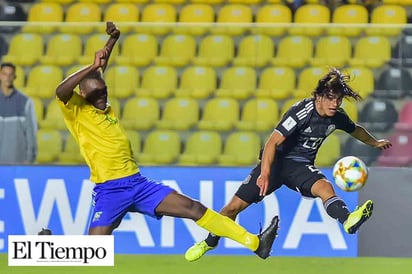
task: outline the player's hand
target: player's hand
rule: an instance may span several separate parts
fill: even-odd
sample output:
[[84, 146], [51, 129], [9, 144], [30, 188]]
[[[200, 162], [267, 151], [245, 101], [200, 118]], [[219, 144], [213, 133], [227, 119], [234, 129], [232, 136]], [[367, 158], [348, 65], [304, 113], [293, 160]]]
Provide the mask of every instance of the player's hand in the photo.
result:
[[392, 145], [390, 141], [386, 139], [379, 139], [375, 145], [374, 147], [383, 150], [390, 148]]
[[94, 68], [97, 69], [104, 66], [107, 61], [107, 57], [109, 53], [108, 49], [106, 47], [102, 49], [97, 51], [95, 54], [95, 57], [93, 65]]
[[257, 179], [256, 183], [257, 185], [260, 189], [259, 195], [261, 196], [265, 196], [267, 192], [269, 183], [269, 176], [265, 176], [261, 174]]
[[118, 39], [120, 35], [120, 31], [113, 22], [109, 21], [106, 24], [106, 33], [111, 37], [117, 39]]

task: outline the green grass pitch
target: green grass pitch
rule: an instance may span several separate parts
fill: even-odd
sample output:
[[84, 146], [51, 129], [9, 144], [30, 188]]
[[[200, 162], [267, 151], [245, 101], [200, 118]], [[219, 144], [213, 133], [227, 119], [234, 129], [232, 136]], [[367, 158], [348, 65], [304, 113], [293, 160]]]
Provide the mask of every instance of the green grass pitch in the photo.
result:
[[358, 258], [330, 258], [308, 257], [271, 257], [266, 260], [262, 260], [253, 256], [224, 256], [210, 255], [203, 258], [196, 262], [190, 263], [185, 261], [183, 255], [115, 255], [115, 267], [7, 267], [7, 254], [0, 254], [0, 273], [9, 274], [110, 274], [215, 274], [262, 274], [266, 273], [287, 274], [318, 274], [322, 273], [345, 274], [356, 274], [360, 273], [364, 274], [368, 273], [373, 274], [410, 274], [412, 270], [412, 258], [370, 258], [366, 257]]

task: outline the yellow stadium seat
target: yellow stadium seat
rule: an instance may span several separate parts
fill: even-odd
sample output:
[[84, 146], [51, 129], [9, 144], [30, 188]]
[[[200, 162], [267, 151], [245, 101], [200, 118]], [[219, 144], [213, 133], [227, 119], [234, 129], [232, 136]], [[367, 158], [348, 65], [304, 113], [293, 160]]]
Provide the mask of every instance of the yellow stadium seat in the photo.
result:
[[[56, 34], [48, 41], [45, 55], [40, 58], [41, 63], [49, 65], [55, 65], [64, 66], [71, 65], [81, 56], [82, 50], [82, 41], [80, 37], [81, 36], [69, 34]], [[95, 59], [91, 59], [90, 62], [91, 62]]]
[[[327, 30], [330, 35], [339, 35], [351, 37], [355, 37], [360, 35], [363, 31], [364, 27], [358, 25], [367, 24], [369, 19], [369, 14], [367, 9], [364, 5], [348, 4], [336, 7], [333, 13], [332, 20], [332, 24]], [[334, 26], [335, 24], [340, 26]]]
[[[24, 68], [21, 66], [16, 65], [16, 72], [15, 70], [16, 77], [14, 82], [14, 86], [18, 89], [22, 89], [24, 88], [26, 84], [26, 77]], [[24, 90], [23, 91], [24, 93]]]
[[[364, 29], [367, 35], [373, 35], [380, 36], [378, 35], [389, 36], [397, 36], [402, 32], [402, 28], [407, 24], [408, 18], [406, 8], [400, 5], [388, 5], [376, 6], [371, 12], [371, 16], [370, 23], [374, 25], [372, 27]], [[395, 28], [394, 25], [400, 26]]]
[[196, 100], [191, 98], [172, 98], [165, 103], [162, 114], [161, 120], [157, 122], [157, 128], [162, 129], [187, 130], [190, 129], [198, 123], [199, 117], [199, 108], [198, 104]]
[[251, 8], [249, 6], [240, 4], [227, 4], [222, 6], [218, 12], [216, 22], [220, 24], [210, 29], [210, 32], [216, 34], [239, 35], [243, 34], [247, 30], [247, 26], [240, 26], [243, 24], [250, 24], [253, 20], [253, 16]]
[[63, 73], [61, 68], [57, 66], [41, 65], [43, 66], [36, 66], [32, 68], [28, 74], [27, 83], [26, 87], [24, 89], [25, 93], [31, 96], [42, 98], [55, 98], [55, 91], [58, 85], [63, 79]]
[[294, 23], [301, 25], [296, 26], [292, 26], [289, 30], [290, 35], [297, 35], [318, 36], [322, 35], [325, 30], [325, 26], [316, 26], [315, 24], [330, 24], [330, 12], [329, 8], [325, 5], [321, 4], [307, 4], [299, 7], [296, 11], [294, 17]]
[[221, 98], [217, 97], [208, 100], [205, 105], [203, 110], [203, 114], [198, 124], [198, 128], [204, 130], [210, 130], [227, 131], [232, 129], [235, 125], [239, 119], [239, 112], [240, 108], [239, 105], [238, 100], [231, 98]]
[[149, 2], [151, 0], [115, 0], [115, 2], [122, 3], [132, 3], [141, 4], [145, 4]]
[[[260, 7], [256, 15], [255, 22], [259, 24], [265, 24], [264, 26], [254, 27], [251, 29], [252, 33], [259, 33], [277, 37], [281, 36], [285, 34], [288, 28], [286, 24], [290, 24], [292, 21], [292, 13], [290, 9], [286, 5], [280, 4], [267, 4]], [[280, 26], [276, 24], [284, 24]]]
[[351, 81], [348, 84], [364, 98], [367, 98], [369, 95], [373, 93], [374, 89], [374, 75], [372, 70], [366, 67], [349, 67], [345, 69], [345, 73], [346, 73], [351, 77]]
[[348, 37], [342, 36], [326, 36], [319, 39], [316, 46], [315, 51], [314, 57], [310, 61], [311, 66], [324, 66], [343, 67], [348, 62], [352, 55], [352, 46], [351, 42]]
[[275, 100], [268, 98], [254, 98], [248, 100], [245, 104], [242, 109], [240, 121], [237, 123], [236, 128], [240, 130], [251, 131], [259, 131], [259, 132], [272, 130], [275, 126], [279, 119], [279, 111], [278, 106]]
[[[281, 117], [295, 104], [301, 100], [303, 99], [301, 98], [292, 98], [283, 102], [281, 106]], [[311, 96], [309, 93], [307, 97], [309, 97]]]
[[269, 97], [274, 99], [279, 100], [285, 99], [290, 96], [295, 88], [296, 84], [296, 78], [295, 71], [290, 67], [268, 67], [261, 72], [259, 83], [256, 92], [256, 97]]
[[71, 5], [66, 9], [66, 13], [65, 22], [68, 23], [76, 23], [71, 25], [67, 25], [60, 27], [60, 32], [64, 33], [83, 34], [88, 34], [94, 31], [96, 27], [90, 24], [95, 24], [101, 22], [101, 11], [99, 5], [96, 3], [75, 3]]
[[180, 154], [181, 146], [181, 142], [180, 137], [176, 131], [168, 130], [155, 130], [150, 132], [144, 142], [143, 147], [143, 151], [137, 157], [141, 165], [162, 165], [171, 164], [175, 162]]
[[63, 143], [61, 133], [57, 130], [49, 130], [39, 129], [37, 133], [37, 140], [38, 152], [36, 160], [36, 163], [41, 164], [51, 164], [57, 161], [58, 157], [62, 150], [62, 145]]
[[127, 130], [126, 133], [129, 139], [133, 154], [137, 161], [137, 156], [141, 151], [142, 141], [140, 135], [137, 131], [133, 130]]
[[275, 58], [272, 59], [272, 64], [276, 66], [289, 66], [295, 68], [300, 68], [306, 65], [309, 61], [313, 54], [313, 44], [312, 40], [308, 37], [304, 36], [287, 36], [280, 41], [278, 45], [278, 50]]
[[80, 2], [92, 3], [103, 4], [107, 4], [113, 1], [111, 0], [77, 0]]
[[37, 121], [43, 120], [44, 116], [44, 104], [41, 98], [35, 97], [31, 97], [31, 98], [33, 102], [36, 118]]
[[[103, 22], [111, 21], [116, 22], [116, 24], [119, 28], [123, 34], [131, 31], [133, 27], [129, 24], [139, 22], [139, 10], [137, 6], [130, 2], [128, 3], [114, 3], [110, 5], [106, 9], [103, 14]], [[99, 30], [104, 33], [105, 27], [103, 27]]]
[[297, 88], [293, 93], [293, 96], [297, 98], [301, 98], [310, 97], [312, 92], [316, 87], [320, 78], [322, 78], [327, 72], [327, 67], [322, 66], [324, 67], [308, 67], [302, 70], [300, 74], [299, 73]]
[[343, 100], [341, 107], [342, 107], [351, 119], [355, 122], [359, 121], [358, 120], [358, 110], [356, 102], [345, 99], [346, 100]]
[[188, 166], [209, 165], [215, 164], [217, 161], [217, 159], [221, 153], [222, 147], [222, 141], [221, 137], [218, 132], [212, 131], [197, 131], [190, 134], [185, 144], [185, 148], [183, 152], [179, 157], [179, 164]]
[[158, 44], [157, 40], [154, 35], [146, 34], [133, 34], [127, 36], [123, 41], [121, 45], [121, 51], [120, 55], [115, 58], [115, 62], [120, 65], [132, 65], [140, 67], [149, 65], [154, 59], [157, 55], [158, 51]]
[[174, 5], [178, 5], [183, 4], [187, 1], [185, 0], [153, 0], [153, 2], [158, 3], [166, 3]]
[[353, 59], [349, 60], [349, 64], [352, 66], [365, 66], [371, 68], [377, 68], [382, 67], [385, 63], [389, 61], [391, 57], [391, 45], [388, 38], [381, 36], [369, 36], [360, 38], [356, 43], [354, 49]]
[[69, 4], [75, 1], [76, 0], [41, 0], [41, 2], [52, 2], [62, 4]]
[[245, 166], [257, 164], [259, 153], [261, 146], [259, 135], [253, 132], [247, 131], [245, 132], [234, 132], [229, 135], [226, 140], [224, 146], [223, 152], [218, 159], [219, 165], [224, 166]]
[[110, 91], [109, 92], [108, 103], [114, 111], [116, 116], [116, 117], [120, 117], [121, 111], [122, 106], [119, 99], [112, 97], [111, 98]]
[[58, 104], [57, 99], [51, 101], [49, 101], [51, 102], [47, 105], [44, 119], [39, 121], [40, 128], [43, 129], [48, 129], [65, 130], [66, 128], [62, 112], [59, 105]]
[[179, 14], [179, 23], [186, 24], [183, 26], [178, 26], [172, 30], [176, 33], [196, 35], [196, 36], [203, 35], [208, 31], [212, 23], [214, 23], [215, 18], [214, 10], [212, 6], [207, 4], [185, 4], [182, 8]]
[[190, 63], [194, 57], [196, 53], [196, 42], [193, 36], [189, 35], [179, 34], [173, 34], [166, 37], [163, 41], [161, 47], [159, 56], [154, 59], [154, 60], [157, 65], [168, 65], [177, 67], [181, 67], [186, 65]]
[[[174, 6], [170, 4], [161, 3], [161, 4], [156, 3], [152, 4], [149, 4], [144, 7], [141, 17], [141, 23], [149, 23], [136, 27], [136, 31], [139, 33], [145, 33], [159, 35], [164, 35], [171, 31], [171, 23], [175, 23], [177, 18], [177, 12]], [[161, 24], [166, 23], [168, 24]]]
[[224, 70], [223, 75], [222, 75], [220, 87], [216, 91], [216, 95], [220, 97], [229, 97], [237, 99], [245, 99], [251, 96], [255, 92], [256, 88], [257, 78], [255, 69], [248, 67], [231, 67]]
[[58, 155], [58, 160], [59, 164], [70, 165], [77, 165], [84, 164], [85, 162], [83, 157], [80, 152], [79, 146], [72, 135], [69, 132], [66, 137], [66, 138], [63, 151]]
[[233, 63], [234, 65], [243, 66], [262, 67], [268, 64], [270, 60], [274, 57], [274, 53], [275, 47], [273, 40], [268, 36], [264, 35], [251, 35], [243, 38], [240, 42], [238, 49], [238, 53], [236, 58], [234, 58]]
[[44, 45], [42, 36], [38, 34], [15, 34], [11, 39], [9, 46], [8, 53], [2, 57], [2, 62], [11, 62], [16, 65], [29, 66], [33, 65], [38, 62], [43, 53], [43, 49]]
[[265, 0], [226, 0], [230, 3], [241, 4], [254, 5], [259, 4]]
[[[107, 34], [99, 34], [97, 33], [90, 36], [86, 39], [85, 40], [85, 45], [84, 50], [82, 55], [77, 58], [77, 62], [81, 64], [89, 64], [94, 61], [95, 53], [96, 51], [104, 47], [108, 39], [108, 38]], [[115, 60], [119, 54], [119, 47], [117, 43], [112, 50], [110, 60]]]
[[179, 88], [174, 92], [175, 96], [182, 97], [190, 97], [198, 99], [203, 99], [208, 97], [216, 90], [217, 84], [217, 78], [215, 70], [213, 68], [205, 66], [192, 66], [186, 68], [181, 75], [180, 84]]
[[318, 167], [330, 167], [334, 165], [334, 164], [339, 158], [341, 154], [341, 147], [340, 140], [337, 134], [333, 133], [330, 135], [325, 139], [320, 147], [315, 160], [315, 165]]
[[217, 4], [221, 4], [226, 0], [190, 0], [191, 3], [195, 3], [208, 4], [214, 5]]
[[141, 130], [148, 130], [152, 128], [160, 118], [160, 108], [159, 104], [157, 100], [153, 98], [138, 98], [134, 97], [129, 99], [124, 103], [122, 119], [122, 124], [126, 129]]
[[159, 99], [164, 99], [169, 97], [177, 88], [177, 72], [174, 67], [166, 66], [151, 66], [145, 70], [142, 79], [140, 88], [138, 88], [136, 92], [136, 96], [143, 97], [153, 97]]
[[231, 62], [234, 57], [235, 47], [234, 42], [230, 36], [224, 35], [208, 35], [201, 40], [198, 53], [198, 56], [194, 58], [193, 63], [197, 65], [219, 67], [224, 66]]
[[135, 67], [131, 66], [111, 66], [106, 70], [105, 75], [106, 84], [108, 88], [110, 95], [114, 97], [123, 99], [133, 95], [137, 89], [139, 84], [139, 72]]
[[34, 26], [29, 23], [35, 23], [42, 22], [55, 23], [62, 22], [63, 20], [64, 13], [62, 5], [58, 3], [53, 3], [41, 2], [39, 3], [35, 3], [31, 6], [29, 11], [27, 20], [29, 24], [23, 27], [23, 32], [28, 33], [42, 33], [47, 34], [51, 33], [55, 31], [57, 27], [52, 25], [53, 26], [47, 26], [47, 24], [42, 25], [38, 25]]

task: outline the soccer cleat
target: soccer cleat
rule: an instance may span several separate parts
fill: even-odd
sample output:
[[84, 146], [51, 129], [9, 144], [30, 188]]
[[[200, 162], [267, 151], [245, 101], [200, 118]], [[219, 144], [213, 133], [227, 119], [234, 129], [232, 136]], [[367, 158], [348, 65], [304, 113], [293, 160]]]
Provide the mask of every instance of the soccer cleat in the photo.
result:
[[349, 215], [347, 219], [343, 225], [344, 226], [344, 230], [349, 234], [354, 234], [364, 222], [370, 218], [372, 214], [373, 208], [373, 202], [372, 200], [368, 200], [361, 206], [357, 208], [351, 213]]
[[277, 235], [277, 231], [279, 226], [279, 217], [275, 216], [272, 220], [270, 224], [266, 229], [266, 230], [259, 234], [258, 236], [259, 240], [259, 244], [258, 249], [254, 251], [260, 258], [265, 259], [270, 256], [270, 252], [272, 248], [273, 243]]
[[206, 242], [207, 241], [202, 241], [200, 242], [195, 244], [186, 251], [185, 255], [185, 259], [190, 262], [191, 262], [195, 261], [199, 259], [207, 252], [216, 248], [216, 246], [214, 247], [209, 246]]

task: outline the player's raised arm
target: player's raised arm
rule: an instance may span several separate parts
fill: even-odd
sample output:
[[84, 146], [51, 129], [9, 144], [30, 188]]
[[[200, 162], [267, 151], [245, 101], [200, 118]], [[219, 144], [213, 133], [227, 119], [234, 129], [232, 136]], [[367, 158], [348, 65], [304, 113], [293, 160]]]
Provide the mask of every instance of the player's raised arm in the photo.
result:
[[109, 21], [106, 24], [106, 33], [110, 36], [104, 47], [105, 48], [107, 49], [107, 56], [104, 61], [103, 59], [102, 65], [101, 67], [104, 72], [105, 70], [112, 51], [116, 43], [120, 36], [120, 31], [113, 22]]

